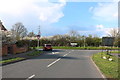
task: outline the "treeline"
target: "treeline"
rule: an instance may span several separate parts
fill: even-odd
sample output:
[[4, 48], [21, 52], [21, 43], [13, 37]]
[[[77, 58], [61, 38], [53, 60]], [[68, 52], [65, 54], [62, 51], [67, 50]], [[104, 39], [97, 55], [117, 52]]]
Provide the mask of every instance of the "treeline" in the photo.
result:
[[[55, 35], [51, 37], [41, 38], [40, 37], [40, 41], [39, 45], [42, 46], [45, 44], [52, 44], [54, 46], [71, 46], [70, 43], [77, 43], [77, 46], [81, 47], [85, 46], [84, 47], [92, 46], [97, 47], [101, 46], [102, 42], [102, 38], [98, 37], [99, 36], [87, 35], [89, 36], [79, 35], [81, 34], [76, 31], [72, 30], [67, 34], [63, 35]], [[37, 38], [36, 40], [32, 40], [32, 37], [37, 37], [36, 33], [35, 35], [34, 32], [30, 32], [28, 33], [26, 28], [25, 27], [22, 23], [17, 23], [13, 25], [11, 31], [10, 30], [8, 34], [4, 33], [2, 33], [2, 43], [6, 43], [11, 44], [9, 43], [13, 44], [16, 43], [17, 45], [21, 47], [25, 45], [29, 46], [30, 47], [37, 47], [38, 43], [38, 42]], [[108, 37], [115, 37], [114, 47], [115, 46], [120, 46], [118, 45], [120, 42], [120, 38], [118, 37], [120, 34], [120, 33], [117, 29], [114, 29], [110, 30]], [[29, 39], [27, 39], [24, 37], [29, 37]]]
[[[96, 36], [88, 35], [90, 36], [79, 36], [81, 35], [76, 36], [64, 35], [55, 35], [55, 36], [48, 38], [41, 38], [39, 44], [41, 46], [43, 46], [45, 44], [52, 44], [52, 46], [71, 46], [70, 42], [71, 43], [77, 43], [77, 46], [81, 47], [86, 46], [86, 47], [90, 46], [94, 46], [97, 47], [101, 46], [101, 40], [102, 42], [101, 38], [100, 38]], [[20, 40], [16, 43], [18, 46], [22, 46], [24, 44], [25, 46], [25, 44], [30, 46], [31, 47], [37, 47], [38, 43], [38, 40]]]

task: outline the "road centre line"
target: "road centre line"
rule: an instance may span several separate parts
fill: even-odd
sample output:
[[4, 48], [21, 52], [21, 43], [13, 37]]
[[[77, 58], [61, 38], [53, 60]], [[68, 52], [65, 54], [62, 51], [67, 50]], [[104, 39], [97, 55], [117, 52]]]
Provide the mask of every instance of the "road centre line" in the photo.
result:
[[59, 58], [47, 66], [48, 67], [52, 66], [54, 64], [62, 58]]
[[56, 54], [60, 52], [52, 52], [52, 54]]
[[[47, 67], [50, 67], [51, 66], [60, 60], [62, 58], [58, 58], [58, 59], [48, 65]], [[67, 56], [69, 54], [65, 54], [63, 57]], [[70, 53], [70, 52], [69, 51], [69, 53]]]
[[69, 54], [65, 54], [63, 57], [67, 56]]
[[33, 75], [29, 77], [25, 80], [29, 80], [35, 76], [36, 75]]

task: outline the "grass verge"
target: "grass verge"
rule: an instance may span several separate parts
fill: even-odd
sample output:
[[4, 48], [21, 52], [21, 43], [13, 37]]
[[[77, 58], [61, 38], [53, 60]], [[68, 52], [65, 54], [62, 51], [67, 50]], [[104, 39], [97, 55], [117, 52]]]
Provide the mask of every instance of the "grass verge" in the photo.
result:
[[41, 51], [35, 51], [26, 55], [29, 56], [36, 56], [40, 54], [41, 53], [43, 52]]
[[[111, 47], [113, 48], [109, 47], [91, 47], [93, 46], [87, 47], [78, 47], [66, 46], [52, 46], [53, 49], [76, 49], [89, 50], [100, 50], [104, 49], [105, 51], [107, 49], [112, 50], [110, 49], [115, 50], [116, 50], [120, 49], [120, 48], [116, 47]], [[43, 49], [43, 46], [39, 46], [41, 47], [34, 47], [37, 49]], [[32, 48], [32, 47], [31, 46], [31, 48]]]
[[120, 54], [120, 51], [111, 51], [111, 53], [115, 53]]
[[0, 61], [0, 63], [3, 63], [1, 64], [6, 63], [16, 61], [26, 59], [21, 57], [15, 57], [17, 58], [13, 58], [5, 60]]
[[116, 47], [110, 48], [112, 47], [75, 47], [63, 46], [53, 46], [53, 49], [81, 49], [85, 50], [83, 49], [90, 50], [98, 50], [105, 49], [103, 50], [110, 49], [114, 49], [112, 50], [120, 49]]
[[[120, 63], [118, 63], [119, 61], [117, 60], [120, 60], [120, 58], [118, 59], [117, 57], [110, 55], [108, 55], [104, 53], [97, 53], [99, 54], [94, 54], [92, 57], [92, 58], [95, 63], [99, 68], [104, 75], [108, 78], [114, 78], [116, 80], [120, 80], [119, 73], [120, 68], [118, 66]], [[108, 60], [108, 58], [112, 58], [114, 60], [110, 61]], [[105, 56], [107, 59], [104, 59], [101, 57]]]

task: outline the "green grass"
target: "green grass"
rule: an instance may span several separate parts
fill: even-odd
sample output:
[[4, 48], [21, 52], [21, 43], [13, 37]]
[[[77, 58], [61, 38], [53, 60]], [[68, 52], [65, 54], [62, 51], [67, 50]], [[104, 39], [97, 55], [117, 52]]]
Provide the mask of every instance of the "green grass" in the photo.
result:
[[[118, 64], [118, 59], [117, 57], [108, 55], [104, 53], [97, 53], [99, 54], [94, 54], [92, 57], [93, 60], [99, 68], [104, 75], [108, 78], [118, 78], [118, 73], [120, 69], [120, 67], [118, 70], [118, 65], [119, 63], [120, 64], [119, 62]], [[108, 58], [109, 57], [113, 59], [113, 61], [110, 61], [107, 59], [100, 58], [104, 56], [105, 56]], [[119, 58], [119, 60], [120, 60], [120, 59]]]
[[26, 58], [17, 57], [15, 58], [9, 59], [0, 61], [0, 63], [6, 63], [15, 61], [20, 60], [22, 60]]
[[39, 55], [42, 51], [35, 51], [26, 55], [30, 56], [35, 56]]
[[120, 54], [120, 51], [111, 51], [111, 53], [116, 53]]
[[[98, 50], [105, 49], [103, 50], [110, 49], [114, 49], [112, 50], [120, 49], [120, 48], [114, 47], [113, 48], [109, 47], [91, 47], [93, 46], [89, 47], [77, 47], [65, 46], [52, 46], [53, 49], [80, 49], [85, 50], [83, 49], [90, 50]], [[37, 49], [42, 49], [44, 47], [42, 46], [38, 47], [35, 48]]]
[[[91, 50], [95, 50], [108, 49], [112, 49], [111, 48], [111, 47], [75, 47], [63, 46], [53, 46], [53, 49], [84, 49]], [[116, 47], [115, 47], [113, 49], [112, 47], [113, 50], [116, 49], [120, 49]]]

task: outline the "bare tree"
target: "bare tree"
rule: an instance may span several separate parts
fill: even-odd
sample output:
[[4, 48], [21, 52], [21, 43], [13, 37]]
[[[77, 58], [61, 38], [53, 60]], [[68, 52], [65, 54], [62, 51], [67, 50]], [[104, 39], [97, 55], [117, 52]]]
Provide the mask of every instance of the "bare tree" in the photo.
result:
[[117, 28], [113, 28], [109, 31], [108, 36], [111, 37], [118, 37], [119, 32]]
[[74, 30], [71, 30], [69, 33], [71, 42], [76, 42], [76, 39], [77, 41], [80, 36], [78, 32]]
[[16, 40], [19, 40], [27, 35], [27, 30], [22, 23], [19, 22], [13, 25], [11, 30], [13, 35]]
[[78, 36], [78, 32], [74, 30], [71, 30], [69, 33], [70, 36], [73, 37], [77, 37]]
[[115, 37], [114, 46], [119, 46], [120, 40], [120, 28], [116, 29], [118, 28], [114, 28], [110, 30], [108, 36], [111, 37]]

